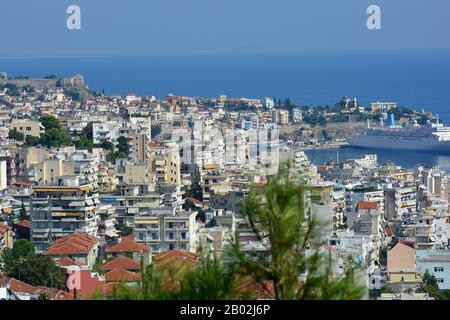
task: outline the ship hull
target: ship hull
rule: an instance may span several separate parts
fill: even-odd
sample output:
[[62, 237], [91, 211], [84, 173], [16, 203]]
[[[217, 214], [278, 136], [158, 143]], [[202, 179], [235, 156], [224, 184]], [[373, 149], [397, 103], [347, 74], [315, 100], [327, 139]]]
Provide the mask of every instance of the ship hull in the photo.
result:
[[431, 138], [425, 139], [406, 137], [397, 137], [381, 136], [377, 137], [369, 136], [354, 136], [348, 139], [348, 145], [352, 147], [368, 149], [402, 150], [419, 151], [423, 151], [446, 154], [450, 154], [450, 141], [440, 141]]

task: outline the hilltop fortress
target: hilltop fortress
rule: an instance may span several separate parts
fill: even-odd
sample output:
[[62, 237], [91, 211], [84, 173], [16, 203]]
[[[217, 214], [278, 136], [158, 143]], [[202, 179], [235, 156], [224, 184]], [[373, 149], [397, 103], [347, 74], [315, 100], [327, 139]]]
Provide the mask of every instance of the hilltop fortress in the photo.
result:
[[85, 88], [84, 80], [84, 76], [78, 74], [72, 77], [66, 78], [56, 78], [48, 79], [44, 78], [40, 79], [12, 79], [8, 77], [6, 72], [0, 72], [0, 85], [10, 84], [14, 84], [18, 87], [30, 86], [35, 88], [41, 90], [48, 88], [52, 88], [61, 87], [68, 88], [72, 87], [77, 88]]

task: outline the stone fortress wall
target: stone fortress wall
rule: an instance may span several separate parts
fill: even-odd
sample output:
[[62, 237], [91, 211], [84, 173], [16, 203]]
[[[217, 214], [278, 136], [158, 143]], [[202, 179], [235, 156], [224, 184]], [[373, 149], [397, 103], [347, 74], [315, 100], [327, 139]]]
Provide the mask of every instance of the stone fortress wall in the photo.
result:
[[8, 79], [6, 72], [0, 72], [0, 85], [10, 84], [14, 84], [18, 87], [30, 86], [35, 88], [41, 90], [48, 88], [65, 87], [84, 87], [84, 77], [81, 75], [76, 75], [72, 77], [67, 78], [47, 79]]

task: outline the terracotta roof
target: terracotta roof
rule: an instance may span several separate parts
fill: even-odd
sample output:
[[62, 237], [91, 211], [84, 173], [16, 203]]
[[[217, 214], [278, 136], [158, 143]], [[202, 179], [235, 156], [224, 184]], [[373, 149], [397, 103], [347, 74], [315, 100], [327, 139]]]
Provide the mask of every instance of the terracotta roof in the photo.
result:
[[105, 274], [105, 280], [108, 282], [123, 282], [121, 281], [129, 282], [141, 281], [141, 276], [137, 273], [132, 272], [122, 269], [115, 269]]
[[378, 204], [377, 202], [361, 201], [357, 204], [358, 209], [376, 209], [378, 208]]
[[111, 247], [106, 250], [107, 253], [119, 253], [138, 252], [148, 252], [149, 250], [147, 246], [138, 243], [133, 240], [122, 240], [121, 242]]
[[153, 148], [163, 148], [165, 147], [161, 145], [153, 142], [148, 142], [148, 147]]
[[197, 256], [194, 254], [190, 252], [179, 250], [171, 250], [171, 251], [160, 253], [154, 256], [154, 262], [156, 266], [158, 266], [170, 264], [174, 264], [178, 265], [181, 263], [187, 263], [193, 266], [195, 266], [197, 261]]
[[11, 230], [11, 228], [7, 226], [3, 225], [0, 224], [0, 233], [3, 233], [7, 231]]
[[79, 262], [75, 260], [71, 259], [67, 257], [63, 257], [55, 262], [56, 265], [61, 267], [78, 266], [82, 267], [83, 266], [87, 266], [85, 263]]
[[68, 236], [61, 238], [57, 240], [53, 241], [49, 248], [45, 251], [44, 255], [72, 255], [70, 254], [78, 255], [82, 254], [87, 255], [94, 247], [98, 241], [98, 238], [82, 233], [77, 232]]
[[122, 236], [122, 241], [135, 241], [135, 236], [134, 234], [130, 234], [130, 235], [123, 237]]
[[252, 299], [274, 299], [275, 295], [275, 290], [273, 281], [268, 281], [266, 280], [258, 282], [251, 277], [246, 277], [238, 287], [238, 291], [244, 294], [248, 294], [253, 296]]
[[100, 269], [108, 271], [115, 269], [134, 270], [140, 270], [141, 268], [140, 263], [132, 259], [125, 257], [117, 257], [117, 258], [113, 260], [102, 265]]
[[13, 278], [5, 277], [0, 279], [0, 286], [4, 286], [9, 285], [11, 290], [14, 292], [21, 293], [25, 293], [32, 294], [36, 292], [37, 288], [24, 282], [18, 280]]
[[71, 293], [63, 291], [63, 290], [55, 288], [51, 288], [40, 286], [38, 286], [36, 291], [33, 293], [39, 296], [40, 295], [45, 295], [48, 299], [55, 300], [74, 300], [74, 296]]
[[385, 230], [387, 236], [391, 236], [394, 235], [394, 232], [392, 227], [386, 227]]
[[17, 226], [20, 226], [26, 228], [30, 228], [31, 226], [30, 221], [26, 220], [21, 220], [23, 221], [20, 221], [14, 224]]

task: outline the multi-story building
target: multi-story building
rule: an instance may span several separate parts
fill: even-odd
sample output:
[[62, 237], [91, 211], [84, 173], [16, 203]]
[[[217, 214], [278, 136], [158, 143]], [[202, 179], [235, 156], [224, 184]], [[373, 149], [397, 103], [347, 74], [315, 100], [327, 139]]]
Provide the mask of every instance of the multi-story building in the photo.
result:
[[148, 157], [148, 145], [147, 147], [149, 140], [148, 136], [149, 135], [136, 133], [137, 134], [130, 134], [128, 135], [129, 141], [129, 147], [131, 158], [135, 163], [142, 163], [147, 161]]
[[435, 277], [440, 290], [446, 290], [450, 289], [450, 252], [447, 250], [416, 250], [416, 260], [417, 272], [422, 276], [427, 272]]
[[408, 214], [412, 214], [416, 213], [416, 187], [410, 186], [398, 186], [385, 189], [385, 220], [391, 221], [397, 219], [401, 219], [403, 215]]
[[163, 149], [154, 149], [151, 153], [150, 158], [152, 162], [152, 172], [156, 174], [157, 183], [162, 184], [168, 184], [177, 185], [181, 184], [181, 160], [178, 152], [178, 148], [176, 143], [170, 143]]
[[302, 123], [303, 119], [302, 114], [302, 110], [299, 108], [293, 108], [291, 111], [291, 113], [292, 123], [297, 124]]
[[135, 239], [138, 243], [142, 243], [148, 245], [154, 253], [177, 249], [192, 252], [196, 252], [198, 244], [198, 238], [199, 224], [196, 219], [197, 212], [181, 212], [173, 213], [166, 210], [164, 211], [156, 209], [151, 211], [146, 214], [137, 215], [134, 219], [134, 223]]
[[[163, 204], [164, 195], [155, 192], [149, 193], [141, 193], [138, 186], [121, 186], [120, 195], [103, 195], [99, 198], [103, 204], [112, 204], [115, 208], [115, 219], [119, 225], [130, 227], [133, 226], [134, 217], [139, 214], [148, 212], [155, 208], [160, 208]], [[172, 212], [173, 208], [167, 207], [166, 209]]]
[[30, 205], [31, 241], [36, 247], [37, 252], [42, 252], [48, 248], [52, 241], [76, 232], [81, 232], [96, 237], [98, 230], [98, 215], [99, 195], [96, 175], [89, 170], [83, 175], [57, 177], [52, 184], [42, 184], [33, 188], [33, 193]]
[[108, 121], [110, 122], [98, 123], [93, 123], [93, 143], [96, 144], [100, 144], [105, 141], [107, 141], [116, 144], [118, 139], [120, 135], [119, 125], [117, 122], [113, 121]]
[[24, 137], [29, 136], [40, 138], [41, 134], [45, 133], [45, 129], [40, 122], [35, 121], [21, 120], [13, 120], [10, 125], [10, 131], [14, 131], [22, 133]]
[[370, 108], [373, 114], [374, 113], [385, 113], [389, 112], [397, 107], [397, 104], [394, 102], [376, 102], [370, 104]]

